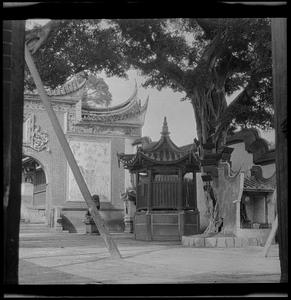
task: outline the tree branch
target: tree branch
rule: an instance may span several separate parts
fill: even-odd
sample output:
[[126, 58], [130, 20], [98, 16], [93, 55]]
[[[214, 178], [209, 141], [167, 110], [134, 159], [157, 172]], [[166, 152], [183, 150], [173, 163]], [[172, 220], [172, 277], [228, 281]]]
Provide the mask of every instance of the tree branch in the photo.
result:
[[227, 78], [235, 73], [241, 72], [240, 73], [249, 71], [251, 70], [250, 63], [250, 62], [242, 60], [237, 58], [232, 55], [231, 56], [229, 63], [227, 67]]
[[219, 138], [221, 134], [227, 127], [235, 116], [234, 113], [235, 108], [243, 102], [248, 99], [252, 97], [254, 90], [255, 92], [255, 87], [256, 83], [254, 83], [251, 79], [249, 83], [246, 87], [230, 104], [230, 105], [226, 107], [225, 111], [222, 114], [217, 123], [219, 123], [220, 124], [216, 131], [214, 136], [214, 140], [217, 141]]
[[52, 30], [57, 28], [60, 24], [60, 20], [52, 20], [40, 28], [36, 28], [31, 30], [26, 33], [25, 40], [27, 45], [29, 49], [32, 54], [35, 54], [40, 47], [45, 43]]
[[218, 24], [218, 20], [208, 19], [203, 18], [205, 19], [195, 18], [196, 22], [199, 26], [204, 32], [205, 36], [205, 38], [209, 38], [209, 39], [213, 38], [214, 29], [216, 29]]
[[165, 75], [166, 76], [174, 82], [180, 89], [185, 90], [184, 79], [184, 73], [178, 66], [173, 63], [169, 62], [167, 58], [165, 56], [161, 55], [157, 55], [156, 59], [148, 63], [141, 62], [138, 60], [133, 59], [135, 58], [130, 58], [129, 61], [131, 64], [139, 68], [145, 72], [145, 73], [149, 73], [153, 71], [153, 70], [157, 70], [159, 71], [161, 75]]

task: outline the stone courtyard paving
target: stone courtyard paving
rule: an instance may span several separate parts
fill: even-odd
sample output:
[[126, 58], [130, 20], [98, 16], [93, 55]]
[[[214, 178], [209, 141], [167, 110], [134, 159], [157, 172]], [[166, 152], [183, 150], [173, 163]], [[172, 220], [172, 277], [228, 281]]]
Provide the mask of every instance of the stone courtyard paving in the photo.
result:
[[117, 234], [113, 235], [122, 256], [121, 260], [111, 259], [101, 236], [69, 233], [29, 233], [20, 235], [19, 264], [19, 284], [133, 284], [194, 283], [279, 283], [280, 277], [280, 268], [277, 245], [273, 245], [267, 258], [263, 257], [263, 247], [234, 248], [201, 248], [185, 247], [179, 242], [155, 242], [135, 241], [130, 234]]

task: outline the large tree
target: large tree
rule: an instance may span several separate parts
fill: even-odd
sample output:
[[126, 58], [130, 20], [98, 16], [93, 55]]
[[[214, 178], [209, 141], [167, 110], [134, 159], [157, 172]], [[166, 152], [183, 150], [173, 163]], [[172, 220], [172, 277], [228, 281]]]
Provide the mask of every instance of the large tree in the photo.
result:
[[[168, 20], [117, 20], [124, 42], [123, 49], [131, 64], [140, 69], [149, 77], [145, 84], [160, 88], [167, 86], [179, 91], [183, 91], [186, 95], [185, 99], [189, 99], [193, 105], [197, 127], [197, 132], [200, 142], [205, 143], [212, 137], [212, 141], [217, 144], [225, 134], [231, 123], [258, 125], [263, 128], [272, 125], [271, 74], [272, 69], [271, 60], [271, 40], [269, 20], [263, 19], [172, 19]], [[241, 91], [231, 104], [227, 106], [226, 95], [230, 95], [236, 91]]]
[[[268, 128], [272, 126], [272, 119], [273, 115], [271, 91], [272, 82], [271, 43], [270, 21], [266, 19], [251, 18], [249, 19], [129, 19], [99, 20], [71, 20], [57, 21], [59, 26], [55, 26], [45, 45], [39, 49], [35, 56], [42, 78], [47, 85], [54, 87], [66, 80], [71, 74], [85, 70], [93, 72], [104, 70], [109, 75], [125, 76], [127, 70], [131, 67], [139, 69], [146, 78], [144, 86], [151, 86], [159, 88], [169, 87], [176, 91], [184, 92], [186, 96], [182, 99], [191, 101], [195, 115], [198, 139], [202, 144], [210, 140], [215, 143], [218, 148], [223, 142], [227, 132], [235, 124], [244, 125], [256, 125], [262, 128]], [[236, 98], [228, 105], [225, 97], [238, 91]]]

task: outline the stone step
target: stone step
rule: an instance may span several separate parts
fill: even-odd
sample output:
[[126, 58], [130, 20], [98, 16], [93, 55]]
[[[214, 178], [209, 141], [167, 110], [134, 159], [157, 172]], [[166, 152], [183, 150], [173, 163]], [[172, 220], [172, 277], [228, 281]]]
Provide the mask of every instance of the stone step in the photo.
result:
[[29, 228], [20, 228], [20, 232], [49, 232], [50, 230], [50, 228], [37, 228], [33, 229]]
[[20, 226], [23, 227], [35, 227], [42, 226], [44, 227], [48, 225], [44, 223], [20, 223]]
[[[42, 223], [20, 223], [20, 233], [48, 233], [56, 231], [55, 229], [50, 227], [46, 224]], [[65, 233], [69, 231], [64, 231], [64, 230], [60, 232], [63, 232]]]
[[44, 233], [51, 232], [51, 229], [20, 229], [20, 233]]
[[20, 224], [20, 228], [29, 228], [33, 229], [42, 228], [48, 228], [48, 225], [43, 223], [23, 223], [25, 224]]
[[194, 235], [192, 236], [182, 236], [182, 245], [190, 247], [205, 248], [242, 248], [250, 246], [262, 246], [262, 248], [265, 244], [263, 240], [259, 238], [245, 238], [230, 236], [222, 237], [224, 236], [214, 237], [216, 236], [210, 237], [204, 237], [200, 235]]

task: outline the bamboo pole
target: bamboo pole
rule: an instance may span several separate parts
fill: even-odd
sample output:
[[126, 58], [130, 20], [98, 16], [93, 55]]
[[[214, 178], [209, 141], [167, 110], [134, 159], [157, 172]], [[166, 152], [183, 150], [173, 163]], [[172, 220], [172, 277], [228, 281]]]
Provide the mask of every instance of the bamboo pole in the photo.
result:
[[278, 225], [278, 217], [277, 215], [273, 223], [272, 224], [272, 228], [266, 242], [266, 244], [265, 244], [263, 253], [264, 257], [267, 257], [269, 250], [271, 246], [273, 240], [277, 231]]
[[120, 253], [116, 245], [104, 223], [92, 199], [90, 192], [84, 179], [76, 162], [73, 154], [65, 136], [54, 111], [50, 103], [50, 101], [43, 86], [41, 79], [38, 72], [31, 55], [26, 44], [25, 45], [25, 59], [28, 67], [30, 71], [35, 83], [42, 102], [47, 112], [52, 125], [57, 136], [59, 142], [63, 150], [70, 167], [77, 183], [83, 197], [89, 208], [90, 212], [97, 227], [107, 247], [110, 254], [113, 258], [121, 258]]
[[[274, 221], [272, 223], [272, 228], [270, 232], [264, 247], [264, 249], [263, 253], [264, 257], [267, 257], [269, 250], [278, 228], [278, 214], [277, 214]], [[273, 194], [272, 201], [273, 202], [277, 202], [276, 193], [277, 193], [277, 189], [275, 189]]]

